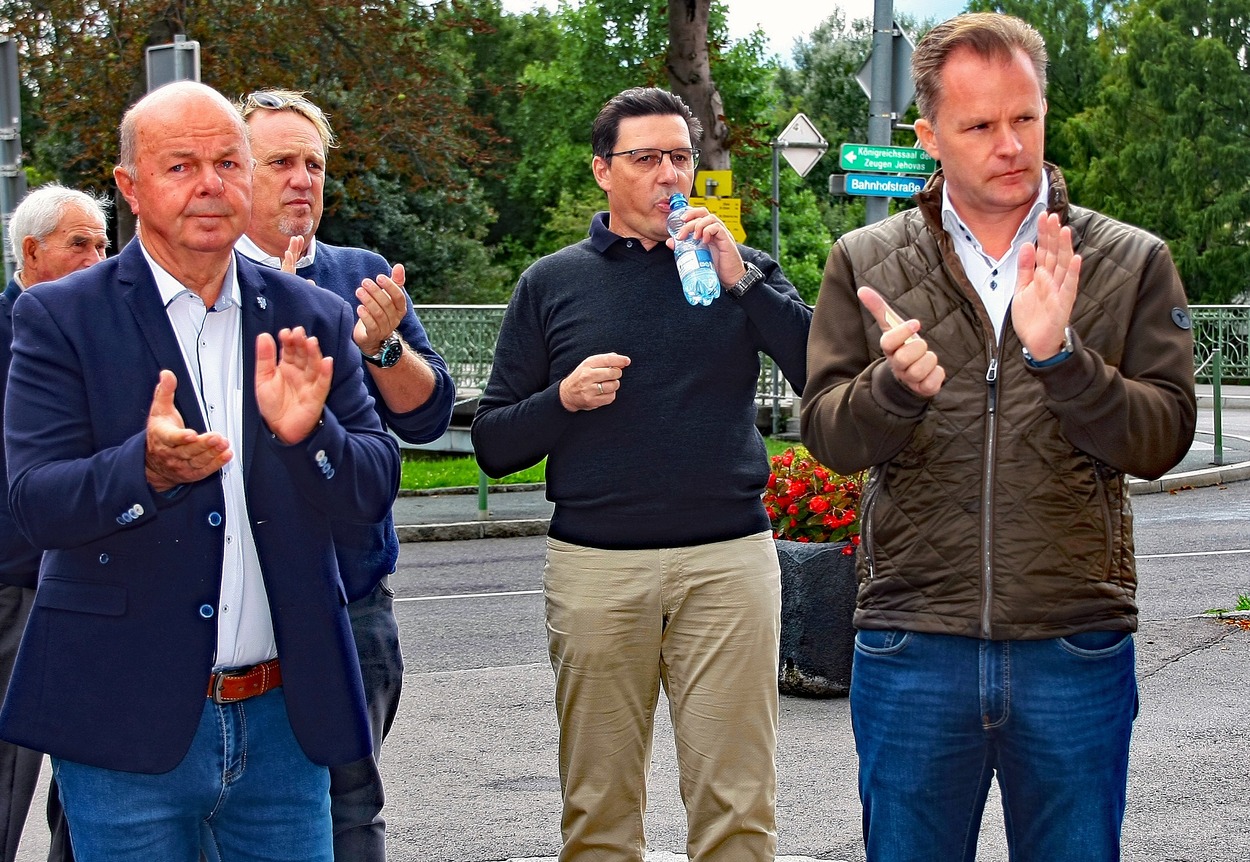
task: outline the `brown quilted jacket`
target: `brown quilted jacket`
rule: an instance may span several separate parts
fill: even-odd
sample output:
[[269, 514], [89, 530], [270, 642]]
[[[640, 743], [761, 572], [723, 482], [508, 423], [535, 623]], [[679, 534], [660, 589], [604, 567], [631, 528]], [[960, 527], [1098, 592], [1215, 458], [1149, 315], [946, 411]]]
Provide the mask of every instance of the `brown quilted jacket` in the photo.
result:
[[[1042, 639], [1095, 630], [1135, 631], [1137, 622], [1131, 510], [1125, 475], [1155, 478], [1177, 463], [1191, 444], [1195, 422], [1192, 345], [1185, 293], [1165, 242], [1145, 232], [1068, 203], [1063, 176], [1050, 165], [1050, 206], [1071, 228], [1083, 268], [1071, 323], [1077, 337], [1075, 356], [1048, 369], [1029, 369], [1008, 316], [1001, 343], [941, 224], [941, 173], [935, 174], [919, 197], [920, 207], [841, 237], [830, 253], [813, 320], [808, 350], [809, 375], [801, 410], [802, 441], [829, 467], [844, 473], [872, 467], [863, 510], [856, 627], [900, 629], [996, 639]], [[857, 286], [872, 285], [905, 318], [914, 318], [948, 375], [939, 395], [926, 402], [895, 381], [879, 349], [880, 329], [854, 296]]]

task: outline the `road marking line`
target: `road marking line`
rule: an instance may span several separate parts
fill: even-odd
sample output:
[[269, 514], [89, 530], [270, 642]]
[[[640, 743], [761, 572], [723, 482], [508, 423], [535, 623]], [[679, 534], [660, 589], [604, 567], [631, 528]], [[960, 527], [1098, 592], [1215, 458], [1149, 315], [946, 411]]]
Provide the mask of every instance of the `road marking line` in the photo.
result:
[[1139, 560], [1150, 559], [1177, 558], [1209, 556], [1250, 554], [1250, 549], [1230, 549], [1224, 550], [1186, 552], [1156, 554], [1137, 554], [1135, 558]]
[[440, 600], [467, 599], [515, 596], [542, 595], [542, 589], [537, 590], [492, 592], [462, 594], [458, 594], [423, 596], [396, 598], [395, 602], [433, 601]]

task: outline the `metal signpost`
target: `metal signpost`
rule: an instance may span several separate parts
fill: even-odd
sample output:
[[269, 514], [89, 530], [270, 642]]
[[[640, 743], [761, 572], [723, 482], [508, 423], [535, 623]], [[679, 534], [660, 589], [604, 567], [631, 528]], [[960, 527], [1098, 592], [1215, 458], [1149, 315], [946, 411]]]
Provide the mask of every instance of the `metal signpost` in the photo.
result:
[[779, 201], [780, 195], [779, 180], [780, 172], [779, 161], [781, 154], [800, 177], [804, 177], [828, 150], [828, 143], [804, 113], [798, 113], [771, 144], [773, 156], [772, 173], [773, 190], [772, 195], [773, 222], [772, 227], [772, 253], [774, 260], [780, 262], [779, 245]]
[[146, 49], [146, 66], [147, 90], [150, 92], [167, 83], [186, 80], [200, 81], [200, 46], [198, 41], [188, 41], [184, 35], [179, 34], [174, 36], [174, 42], [151, 46]]
[[[785, 160], [803, 178], [828, 150], [828, 143], [804, 113], [798, 113], [772, 144], [772, 258], [780, 263], [779, 235], [780, 189], [780, 156], [784, 155]], [[780, 374], [774, 362], [772, 373], [772, 434], [777, 434], [780, 429], [779, 396], [781, 385]]]
[[20, 89], [16, 40], [10, 37], [0, 37], [0, 229], [3, 233], [3, 258], [4, 284], [13, 277], [17, 260], [10, 246], [8, 226], [9, 219], [26, 191], [26, 178], [21, 166], [20, 111]]
[[[859, 84], [869, 98], [868, 144], [843, 144], [841, 155], [841, 168], [848, 171], [868, 171], [894, 174], [931, 173], [933, 161], [921, 151], [891, 146], [893, 131], [899, 119], [907, 110], [915, 96], [914, 84], [909, 70], [915, 44], [893, 19], [893, 0], [874, 0], [873, 43], [871, 54], [856, 76]], [[908, 196], [913, 193], [916, 181], [909, 177], [875, 178], [849, 174], [830, 176], [830, 193], [835, 194], [867, 195], [865, 223], [871, 224], [886, 218], [889, 211], [888, 198]]]

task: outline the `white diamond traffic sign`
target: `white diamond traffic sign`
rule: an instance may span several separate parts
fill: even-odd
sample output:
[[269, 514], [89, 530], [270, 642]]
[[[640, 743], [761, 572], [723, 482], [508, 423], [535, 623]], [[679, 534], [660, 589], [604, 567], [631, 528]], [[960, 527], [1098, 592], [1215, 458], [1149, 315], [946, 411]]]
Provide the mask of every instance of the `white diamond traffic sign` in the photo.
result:
[[784, 131], [777, 138], [782, 147], [781, 153], [794, 170], [802, 177], [818, 162], [828, 148], [828, 143], [804, 113], [799, 113], [791, 121]]

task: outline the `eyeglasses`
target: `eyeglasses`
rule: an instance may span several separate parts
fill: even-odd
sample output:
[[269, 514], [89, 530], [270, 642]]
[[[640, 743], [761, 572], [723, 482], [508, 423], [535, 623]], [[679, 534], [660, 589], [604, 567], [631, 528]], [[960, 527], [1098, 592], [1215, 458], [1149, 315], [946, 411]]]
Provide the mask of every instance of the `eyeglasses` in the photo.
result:
[[245, 119], [254, 111], [259, 108], [274, 110], [281, 110], [292, 108], [298, 113], [310, 118], [315, 117], [324, 119], [324, 112], [300, 93], [288, 93], [269, 91], [256, 91], [246, 96], [243, 100], [241, 106], [241, 112]]
[[700, 154], [700, 150], [696, 148], [677, 148], [669, 150], [665, 150], [658, 148], [638, 148], [625, 151], [607, 153], [607, 157], [621, 157], [626, 159], [631, 166], [643, 170], [652, 170], [657, 168], [662, 164], [664, 155], [668, 155], [673, 168], [682, 172], [692, 172], [697, 166]]

